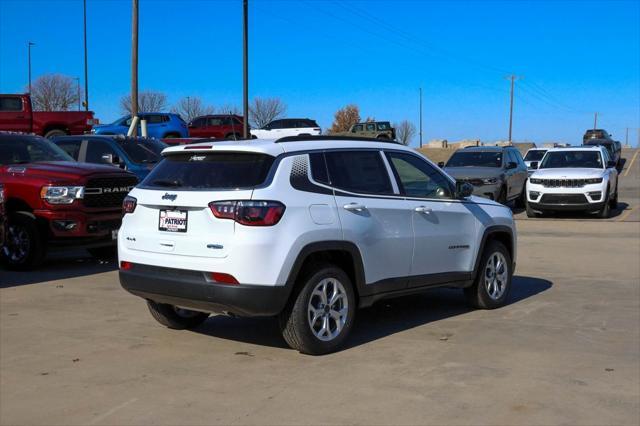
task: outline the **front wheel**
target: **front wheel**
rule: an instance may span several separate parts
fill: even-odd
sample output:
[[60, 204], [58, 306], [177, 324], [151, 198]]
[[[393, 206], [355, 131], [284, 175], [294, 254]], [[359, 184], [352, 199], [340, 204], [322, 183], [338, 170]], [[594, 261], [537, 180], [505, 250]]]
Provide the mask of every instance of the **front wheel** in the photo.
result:
[[472, 286], [464, 289], [465, 295], [469, 304], [475, 308], [490, 309], [494, 309], [505, 305], [508, 295], [510, 291], [513, 271], [511, 256], [505, 246], [501, 243], [497, 241], [490, 241], [485, 248], [475, 280]]
[[356, 302], [351, 281], [344, 271], [330, 264], [319, 264], [311, 268], [303, 277], [302, 287], [292, 297], [291, 301], [279, 317], [280, 326], [283, 337], [290, 347], [306, 354], [317, 355], [325, 354], [337, 350], [346, 339], [352, 327], [355, 318]]
[[53, 138], [60, 136], [64, 136], [68, 134], [63, 130], [59, 129], [52, 129], [45, 133], [44, 137], [48, 139]]
[[0, 251], [0, 256], [3, 262], [9, 269], [20, 270], [26, 270], [34, 268], [42, 263], [45, 257], [46, 251], [46, 243], [38, 227], [35, 219], [25, 214], [18, 213], [9, 216], [7, 234], [5, 244]]
[[597, 212], [597, 217], [603, 219], [609, 218], [610, 217], [611, 209], [611, 201], [609, 191], [610, 191], [609, 187], [607, 187], [606, 194], [606, 198], [604, 202], [604, 204], [600, 211]]
[[181, 330], [184, 329], [192, 329], [199, 325], [209, 317], [208, 313], [190, 310], [167, 304], [163, 304], [148, 300], [147, 303], [149, 310], [154, 319], [168, 328]]
[[611, 210], [612, 209], [617, 209], [618, 207], [618, 186], [616, 182], [616, 190], [612, 197], [611, 197], [609, 202]]

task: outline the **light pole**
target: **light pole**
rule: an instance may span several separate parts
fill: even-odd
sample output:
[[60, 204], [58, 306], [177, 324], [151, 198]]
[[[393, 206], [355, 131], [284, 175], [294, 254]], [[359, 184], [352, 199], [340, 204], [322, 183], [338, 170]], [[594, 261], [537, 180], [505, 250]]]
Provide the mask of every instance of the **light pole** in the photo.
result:
[[248, 116], [249, 112], [248, 89], [248, 0], [243, 0], [243, 117], [244, 115], [243, 124], [243, 139], [249, 139], [249, 133]]
[[423, 141], [422, 112], [422, 89], [420, 86], [419, 91], [419, 145], [421, 149], [423, 145]]
[[73, 78], [76, 80], [77, 84], [77, 88], [78, 106], [78, 111], [82, 110], [81, 109], [81, 101], [80, 82], [80, 78], [78, 77]]
[[[138, 0], [132, 0], [132, 50], [131, 73], [131, 113], [132, 121], [138, 114], [138, 15], [139, 7]], [[137, 128], [133, 129], [133, 135], [135, 137]]]
[[89, 106], [88, 101], [89, 103], [88, 86], [88, 68], [87, 45], [87, 30], [86, 7], [86, 0], [83, 0], [83, 21], [84, 27], [83, 25], [84, 41], [84, 78], [85, 100], [84, 98], [85, 111], [89, 111]]
[[31, 93], [31, 74], [32, 76], [31, 69], [31, 47], [35, 45], [35, 43], [29, 41], [28, 44], [28, 90], [30, 95]]

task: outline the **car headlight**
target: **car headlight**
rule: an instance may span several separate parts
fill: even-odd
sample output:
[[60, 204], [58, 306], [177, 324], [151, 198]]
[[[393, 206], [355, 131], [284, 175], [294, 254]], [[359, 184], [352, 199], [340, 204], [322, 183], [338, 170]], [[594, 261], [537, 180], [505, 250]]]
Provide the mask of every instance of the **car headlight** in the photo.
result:
[[599, 178], [595, 178], [585, 179], [585, 184], [596, 184], [604, 182], [602, 177]]
[[41, 189], [40, 195], [42, 199], [46, 200], [49, 204], [71, 204], [77, 199], [82, 199], [84, 196], [84, 186], [46, 186]]
[[542, 184], [543, 182], [543, 180], [542, 179], [534, 178], [529, 178], [530, 183], [535, 184]]
[[482, 180], [483, 184], [494, 184], [498, 182], [499, 180], [499, 178], [495, 177], [491, 178], [483, 178]]

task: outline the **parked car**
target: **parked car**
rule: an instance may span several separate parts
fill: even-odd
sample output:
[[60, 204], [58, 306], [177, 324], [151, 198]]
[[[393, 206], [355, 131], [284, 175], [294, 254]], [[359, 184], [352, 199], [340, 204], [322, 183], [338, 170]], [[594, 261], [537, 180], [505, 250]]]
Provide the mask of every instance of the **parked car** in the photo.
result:
[[606, 130], [602, 129], [588, 129], [583, 136], [583, 143], [591, 139], [601, 139], [612, 140], [611, 136]]
[[251, 132], [252, 136], [259, 139], [277, 139], [290, 136], [298, 136], [321, 135], [321, 129], [314, 119], [302, 118], [288, 118], [275, 120], [260, 129], [252, 129]]
[[98, 164], [109, 164], [129, 171], [135, 174], [141, 181], [161, 159], [160, 152], [168, 146], [159, 140], [146, 138], [131, 138], [118, 135], [86, 135], [84, 136], [70, 136], [55, 138], [51, 141], [61, 148], [76, 161]]
[[474, 194], [494, 200], [504, 204], [514, 199], [518, 205], [524, 206], [524, 189], [528, 175], [526, 166], [519, 151], [511, 146], [502, 147], [498, 146], [470, 147], [457, 150], [446, 163], [438, 164], [444, 166], [444, 170], [458, 181], [471, 183], [474, 187]]
[[395, 140], [396, 136], [395, 130], [388, 121], [382, 121], [378, 122], [368, 122], [353, 124], [347, 132], [340, 132], [335, 135], [339, 136], [350, 136], [368, 138], [384, 139]]
[[601, 146], [605, 148], [608, 152], [610, 159], [616, 163], [616, 167], [620, 166], [621, 154], [622, 148], [620, 142], [612, 140], [606, 139], [590, 139], [584, 142], [584, 146]]
[[548, 150], [548, 148], [530, 148], [526, 153], [523, 159], [529, 171], [531, 172], [530, 166], [532, 162], [540, 162], [545, 154]]
[[123, 201], [125, 215], [118, 239], [121, 284], [126, 290], [145, 299], [153, 317], [164, 326], [177, 329], [192, 328], [206, 320], [210, 312], [226, 312], [241, 316], [278, 316], [282, 333], [289, 346], [307, 354], [321, 354], [337, 350], [349, 335], [358, 307], [364, 307], [384, 298], [410, 294], [439, 286], [462, 287], [472, 306], [491, 309], [506, 304], [516, 260], [516, 232], [511, 211], [500, 204], [471, 195], [472, 185], [456, 182], [415, 151], [399, 144], [321, 137], [295, 137], [278, 140], [205, 143], [171, 147], [162, 152], [165, 159]]
[[[153, 138], [159, 139], [170, 138], [184, 138], [188, 137], [188, 132], [187, 125], [184, 121], [178, 114], [168, 113], [140, 113], [139, 118], [147, 121], [147, 136]], [[131, 116], [125, 116], [110, 124], [95, 126], [91, 132], [95, 134], [106, 135], [127, 135], [131, 122]], [[141, 127], [138, 123], [137, 135], [142, 135]]]
[[244, 121], [242, 117], [237, 115], [223, 114], [196, 117], [188, 125], [189, 133], [189, 137], [194, 138], [209, 138], [239, 140], [242, 139]]
[[0, 131], [31, 133], [47, 137], [71, 134], [81, 134], [89, 132], [98, 121], [94, 116], [94, 112], [90, 111], [33, 111], [30, 94], [0, 94]]
[[122, 215], [121, 205], [125, 196], [138, 181], [132, 173], [110, 166], [76, 162], [60, 148], [43, 137], [30, 135], [0, 134], [0, 179], [4, 187], [5, 208], [8, 219], [8, 237], [0, 255], [2, 262], [12, 269], [30, 269], [41, 263], [48, 248], [56, 246], [85, 247], [93, 255], [103, 257], [114, 253], [117, 233], [120, 226]]
[[4, 204], [5, 197], [4, 194], [4, 187], [2, 183], [0, 183], [0, 252], [4, 246], [6, 231], [5, 227], [6, 221], [6, 216]]
[[540, 163], [532, 162], [532, 168], [536, 170], [529, 179], [527, 186], [527, 199], [526, 208], [527, 216], [534, 217], [541, 213], [559, 211], [578, 211], [595, 212], [601, 218], [609, 217], [611, 208], [616, 208], [618, 201], [618, 173], [615, 167], [615, 161], [610, 158], [607, 149], [601, 146], [585, 147], [550, 149], [545, 155]]

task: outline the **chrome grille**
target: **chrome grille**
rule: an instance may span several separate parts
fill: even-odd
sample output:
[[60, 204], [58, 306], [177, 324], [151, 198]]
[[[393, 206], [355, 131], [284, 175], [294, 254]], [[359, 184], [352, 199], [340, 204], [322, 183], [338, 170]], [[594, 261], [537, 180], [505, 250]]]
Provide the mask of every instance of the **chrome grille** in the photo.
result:
[[541, 179], [543, 187], [548, 187], [552, 188], [556, 187], [573, 188], [577, 188], [585, 186], [587, 180], [583, 179]]

